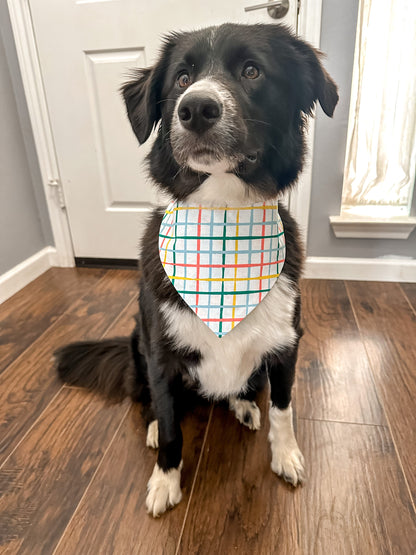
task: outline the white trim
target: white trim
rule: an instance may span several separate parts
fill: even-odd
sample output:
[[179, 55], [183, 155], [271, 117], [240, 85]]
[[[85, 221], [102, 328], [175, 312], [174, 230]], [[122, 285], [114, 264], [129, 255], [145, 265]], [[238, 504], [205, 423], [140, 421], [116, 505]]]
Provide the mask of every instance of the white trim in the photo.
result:
[[[304, 169], [301, 174], [294, 190], [290, 192], [289, 201], [289, 209], [297, 221], [301, 229], [303, 238], [306, 246], [307, 240], [312, 184], [312, 163], [314, 148], [315, 119], [310, 117], [306, 139], [307, 147], [307, 158], [305, 162]], [[322, 0], [317, 0], [311, 1], [305, 0], [301, 0], [299, 10], [297, 32], [299, 36], [312, 44], [315, 48], [319, 48], [320, 44], [321, 28], [322, 4]]]
[[375, 281], [404, 282], [416, 282], [416, 259], [398, 258], [355, 258], [307, 257], [304, 277], [311, 279], [333, 279], [352, 280]]
[[58, 258], [56, 249], [53, 247], [46, 247], [32, 256], [17, 265], [2, 275], [0, 277], [0, 304], [9, 298], [32, 281], [38, 277], [51, 267], [57, 265]]
[[60, 181], [59, 171], [43, 85], [33, 28], [29, 4], [29, 0], [7, 0], [20, 69], [32, 127], [36, 149], [39, 160], [40, 168], [56, 250], [56, 265], [69, 267], [74, 266], [74, 256], [68, 220], [65, 208], [61, 208], [57, 188], [48, 186], [48, 182]]
[[416, 226], [416, 217], [401, 217], [389, 219], [369, 219], [355, 218], [340, 216], [330, 216], [330, 223], [336, 237], [341, 238], [399, 239], [407, 239]]

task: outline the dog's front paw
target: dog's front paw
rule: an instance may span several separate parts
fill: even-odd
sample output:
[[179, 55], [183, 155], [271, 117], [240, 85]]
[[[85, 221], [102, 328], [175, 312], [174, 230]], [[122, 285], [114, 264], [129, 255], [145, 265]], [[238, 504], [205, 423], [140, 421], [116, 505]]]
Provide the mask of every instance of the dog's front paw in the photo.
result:
[[256, 430], [260, 429], [261, 425], [261, 416], [260, 409], [254, 401], [250, 401], [242, 399], [235, 398], [231, 398], [229, 402], [230, 409], [234, 412], [236, 417], [239, 422], [247, 427], [252, 430]]
[[158, 422], [157, 420], [153, 420], [148, 426], [147, 430], [146, 445], [146, 446], [154, 449], [158, 449], [159, 445], [158, 430]]
[[271, 469], [285, 480], [295, 486], [304, 482], [305, 478], [304, 458], [298, 446], [285, 446], [277, 449], [272, 447], [272, 458]]
[[276, 406], [271, 406], [269, 413], [270, 425], [269, 439], [271, 447], [272, 457], [271, 469], [277, 474], [295, 486], [305, 481], [304, 458], [298, 446], [294, 433], [292, 420], [293, 418], [291, 404], [285, 410], [279, 410]]
[[152, 475], [148, 483], [147, 488], [148, 492], [146, 500], [146, 504], [147, 512], [153, 515], [153, 517], [157, 517], [164, 513], [167, 509], [176, 505], [181, 501], [182, 495], [180, 487], [180, 478], [182, 465], [182, 461], [178, 468], [172, 468], [165, 473], [156, 462]]

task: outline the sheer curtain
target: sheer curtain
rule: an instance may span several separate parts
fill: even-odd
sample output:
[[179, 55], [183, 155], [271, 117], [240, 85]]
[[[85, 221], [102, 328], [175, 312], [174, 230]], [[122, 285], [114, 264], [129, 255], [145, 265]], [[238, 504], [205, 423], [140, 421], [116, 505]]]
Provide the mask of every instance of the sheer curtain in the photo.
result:
[[353, 213], [357, 215], [386, 217], [409, 214], [415, 177], [416, 161], [416, 0], [360, 0], [349, 121], [341, 214]]

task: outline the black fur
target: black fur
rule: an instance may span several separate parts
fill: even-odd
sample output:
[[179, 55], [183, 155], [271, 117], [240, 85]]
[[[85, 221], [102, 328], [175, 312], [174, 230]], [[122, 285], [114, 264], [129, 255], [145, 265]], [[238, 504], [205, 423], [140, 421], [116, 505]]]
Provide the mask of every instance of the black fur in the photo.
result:
[[116, 338], [97, 342], [76, 342], [58, 349], [54, 354], [58, 362], [57, 369], [60, 379], [70, 385], [74, 385], [99, 392], [107, 399], [114, 402], [121, 402], [130, 392], [126, 380], [132, 373], [133, 359], [129, 338]]
[[[337, 87], [320, 63], [319, 53], [309, 45], [297, 38], [284, 26], [268, 25], [245, 25], [226, 24], [217, 28], [214, 45], [210, 46], [210, 29], [167, 36], [159, 61], [152, 69], [138, 70], [134, 80], [126, 84], [122, 90], [129, 118], [139, 142], [144, 142], [156, 124], [161, 120], [156, 141], [148, 160], [151, 175], [160, 187], [182, 200], [207, 177], [186, 168], [181, 170], [173, 155], [169, 138], [173, 111], [176, 100], [182, 91], [176, 86], [176, 72], [185, 67], [195, 81], [205, 76], [209, 66], [212, 73], [217, 73], [230, 84], [237, 98], [249, 136], [256, 145], [244, 145], [261, 150], [258, 164], [243, 164], [239, 169], [239, 175], [245, 179], [249, 185], [269, 193], [270, 197], [294, 184], [302, 167], [305, 153], [305, 140], [304, 135], [306, 116], [311, 114], [318, 100], [327, 116], [332, 116], [338, 100]], [[245, 60], [255, 58], [265, 69], [264, 78], [244, 87], [236, 86], [236, 76]]]
[[[297, 38], [285, 27], [274, 25], [228, 25], [187, 33], [173, 33], [166, 38], [159, 60], [154, 67], [136, 71], [131, 81], [125, 84], [122, 89], [128, 116], [139, 143], [146, 141], [153, 129], [160, 123], [155, 142], [148, 157], [149, 173], [159, 187], [180, 201], [200, 187], [209, 175], [192, 169], [179, 158], [197, 145], [205, 144], [215, 158], [222, 152], [238, 160], [238, 164], [232, 171], [246, 183], [247, 188], [261, 193], [264, 199], [272, 198], [295, 184], [304, 161], [306, 117], [311, 115], [317, 101], [328, 116], [332, 116], [338, 97], [336, 86], [320, 63], [320, 54], [308, 44]], [[177, 293], [164, 271], [159, 258], [158, 236], [163, 210], [155, 210], [150, 218], [141, 244], [139, 311], [136, 328], [130, 341], [124, 339], [72, 344], [56, 352], [58, 372], [63, 381], [99, 391], [109, 398], [118, 400], [128, 395], [143, 402], [147, 410], [147, 422], [157, 417], [159, 430], [159, 447], [158, 464], [165, 471], [178, 466], [181, 459], [182, 437], [179, 423], [183, 389], [191, 384], [188, 369], [197, 365], [202, 355], [198, 350], [178, 349], [168, 337], [160, 310], [161, 303], [168, 301], [177, 304], [185, 310], [191, 310]], [[211, 75], [225, 86], [236, 102], [235, 132], [219, 135], [215, 125], [202, 136], [189, 135], [183, 141], [179, 155], [172, 144], [172, 122], [176, 101], [183, 92], [178, 84], [178, 75], [185, 71], [192, 83]], [[301, 336], [299, 283], [304, 255], [297, 225], [286, 209], [279, 206], [286, 236], [286, 260], [283, 270], [296, 292], [296, 307], [292, 322], [298, 339], [294, 348], [265, 353], [260, 368], [255, 369], [241, 398], [252, 401], [268, 375], [271, 386], [271, 402], [280, 409], [286, 408], [290, 401], [299, 340]], [[260, 68], [258, 79], [244, 79], [241, 71], [249, 61]]]

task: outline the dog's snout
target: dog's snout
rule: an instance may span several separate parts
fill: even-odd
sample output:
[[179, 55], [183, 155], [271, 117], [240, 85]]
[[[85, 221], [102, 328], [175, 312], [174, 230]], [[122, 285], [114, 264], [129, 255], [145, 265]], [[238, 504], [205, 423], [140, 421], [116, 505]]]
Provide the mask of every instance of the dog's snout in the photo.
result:
[[195, 93], [190, 93], [185, 95], [178, 108], [178, 114], [180, 122], [185, 129], [201, 134], [210, 128], [221, 118], [222, 112], [222, 106], [214, 97]]

